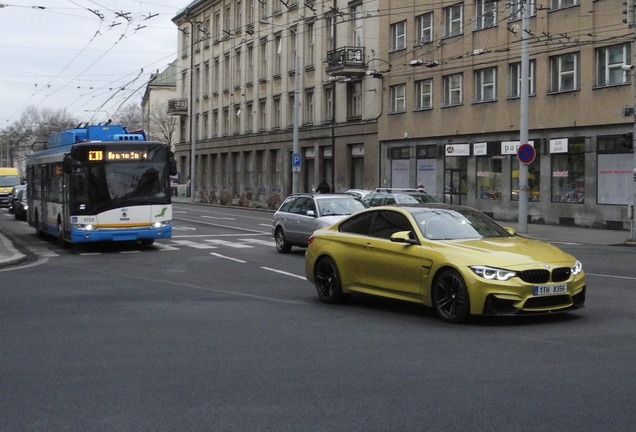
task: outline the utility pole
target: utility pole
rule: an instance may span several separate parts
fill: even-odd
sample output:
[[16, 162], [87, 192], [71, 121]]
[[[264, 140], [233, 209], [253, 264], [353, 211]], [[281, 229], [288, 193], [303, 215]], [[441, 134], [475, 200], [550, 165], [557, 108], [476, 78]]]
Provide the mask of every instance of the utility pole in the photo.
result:
[[[629, 241], [636, 242], [636, 219], [634, 214], [636, 213], [636, 111], [633, 118], [632, 135], [633, 167], [633, 194], [631, 214], [631, 233]], [[622, 11], [627, 15], [624, 21], [630, 29], [636, 29], [636, 0], [628, 0], [622, 4], [626, 5], [626, 10]], [[636, 74], [633, 67], [636, 63], [636, 39], [634, 39], [631, 44], [632, 50], [632, 85], [634, 92], [633, 100], [634, 106], [634, 110], [636, 110]]]
[[[529, 45], [528, 41], [529, 37], [529, 22], [532, 4], [530, 1], [526, 1], [522, 9], [522, 16], [521, 37], [522, 41], [521, 50], [521, 69], [520, 100], [520, 145], [527, 144], [529, 136], [528, 121], [529, 105]], [[519, 161], [519, 209], [518, 232], [523, 233], [527, 233], [528, 229], [528, 165]]]

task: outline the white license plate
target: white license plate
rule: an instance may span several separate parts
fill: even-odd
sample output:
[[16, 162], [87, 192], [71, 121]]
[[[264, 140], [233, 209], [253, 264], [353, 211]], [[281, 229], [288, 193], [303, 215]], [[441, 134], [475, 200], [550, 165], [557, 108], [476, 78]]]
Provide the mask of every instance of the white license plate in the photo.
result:
[[534, 296], [549, 295], [562, 294], [567, 292], [567, 284], [560, 284], [558, 285], [536, 286], [534, 286]]

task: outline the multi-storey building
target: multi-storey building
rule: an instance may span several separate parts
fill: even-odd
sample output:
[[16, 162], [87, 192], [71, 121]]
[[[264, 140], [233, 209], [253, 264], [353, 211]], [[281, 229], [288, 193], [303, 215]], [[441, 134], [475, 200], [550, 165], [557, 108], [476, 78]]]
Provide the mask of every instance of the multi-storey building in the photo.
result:
[[[365, 18], [365, 10], [377, 10], [376, 1], [346, 5], [341, 9], [333, 2], [253, 0], [193, 1], [173, 19], [180, 31], [178, 66], [181, 73], [177, 83], [178, 98], [170, 102], [170, 111], [181, 116], [179, 144], [175, 147], [181, 172], [190, 172], [192, 147], [194, 147], [194, 187], [199, 195], [219, 194], [228, 191], [234, 196], [245, 194], [249, 199], [265, 201], [273, 194], [285, 195], [291, 192], [294, 180], [299, 191], [310, 191], [324, 178], [336, 191], [351, 187], [369, 187], [376, 183], [378, 162], [377, 120], [382, 112], [382, 81], [365, 74], [378, 52], [378, 18]], [[364, 34], [367, 27], [374, 30]]]
[[[529, 138], [537, 152], [536, 160], [528, 167], [529, 190], [528, 217], [530, 221], [566, 224], [601, 225], [622, 229], [627, 222], [627, 205], [633, 202], [631, 138], [622, 136], [632, 130], [634, 94], [630, 66], [634, 31], [623, 23], [622, 2], [603, 0], [511, 0], [504, 2], [484, 0], [434, 2], [411, 0], [392, 4], [386, 42], [392, 73], [385, 75], [387, 113], [381, 117], [378, 128], [382, 155], [380, 181], [395, 186], [411, 186], [423, 181], [428, 190], [447, 201], [470, 205], [499, 218], [514, 220], [518, 215], [519, 161], [516, 155], [520, 133], [521, 46], [526, 42], [529, 51], [529, 85], [528, 118]], [[522, 9], [530, 7], [526, 41], [522, 41]]]
[[[467, 204], [502, 219], [517, 219], [520, 163], [516, 155], [520, 137], [521, 46], [529, 47], [528, 139], [538, 153], [528, 168], [528, 219], [533, 222], [605, 226], [623, 229], [628, 222], [627, 205], [632, 203], [634, 160], [627, 135], [633, 129], [632, 40], [635, 32], [622, 22], [622, 2], [603, 0], [510, 0], [432, 1], [410, 0], [334, 1], [214, 0], [193, 2], [173, 19], [180, 29], [178, 99], [171, 101], [171, 112], [182, 115], [177, 151], [181, 172], [189, 172], [194, 148], [194, 184], [198, 191], [229, 191], [236, 196], [245, 192], [251, 200], [266, 200], [272, 194], [288, 194], [296, 180], [301, 191], [311, 190], [323, 177], [339, 192], [352, 188], [423, 186], [442, 201]], [[521, 8], [529, 7], [531, 17], [522, 42]], [[300, 176], [294, 181], [292, 152], [301, 154]]]

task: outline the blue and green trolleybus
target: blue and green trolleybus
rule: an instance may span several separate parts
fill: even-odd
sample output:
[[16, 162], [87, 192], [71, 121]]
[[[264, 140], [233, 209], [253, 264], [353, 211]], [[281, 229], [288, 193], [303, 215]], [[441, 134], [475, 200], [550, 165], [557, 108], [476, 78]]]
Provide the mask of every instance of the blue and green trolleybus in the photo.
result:
[[46, 149], [31, 154], [27, 159], [28, 221], [38, 234], [54, 236], [65, 247], [75, 243], [109, 241], [138, 241], [149, 246], [156, 239], [170, 238], [172, 234], [172, 209], [170, 189], [170, 176], [176, 174], [176, 162], [167, 144], [147, 140], [143, 132], [130, 133], [125, 127], [116, 125], [80, 127], [51, 135]]

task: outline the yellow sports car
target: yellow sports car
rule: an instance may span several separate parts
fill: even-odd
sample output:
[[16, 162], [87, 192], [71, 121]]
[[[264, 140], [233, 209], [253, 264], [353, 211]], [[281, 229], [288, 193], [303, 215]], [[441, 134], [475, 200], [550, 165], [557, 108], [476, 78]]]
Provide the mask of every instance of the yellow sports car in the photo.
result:
[[441, 319], [453, 323], [464, 321], [471, 315], [520, 315], [570, 311], [584, 306], [586, 285], [582, 264], [575, 258], [550, 244], [518, 236], [501, 226], [481, 212], [467, 207], [441, 204], [425, 204], [417, 206], [387, 206], [371, 208], [352, 215], [330, 227], [317, 230], [310, 239], [305, 262], [307, 280], [315, 284], [319, 298], [326, 303], [340, 303], [351, 293], [361, 293], [420, 303], [433, 307]]

